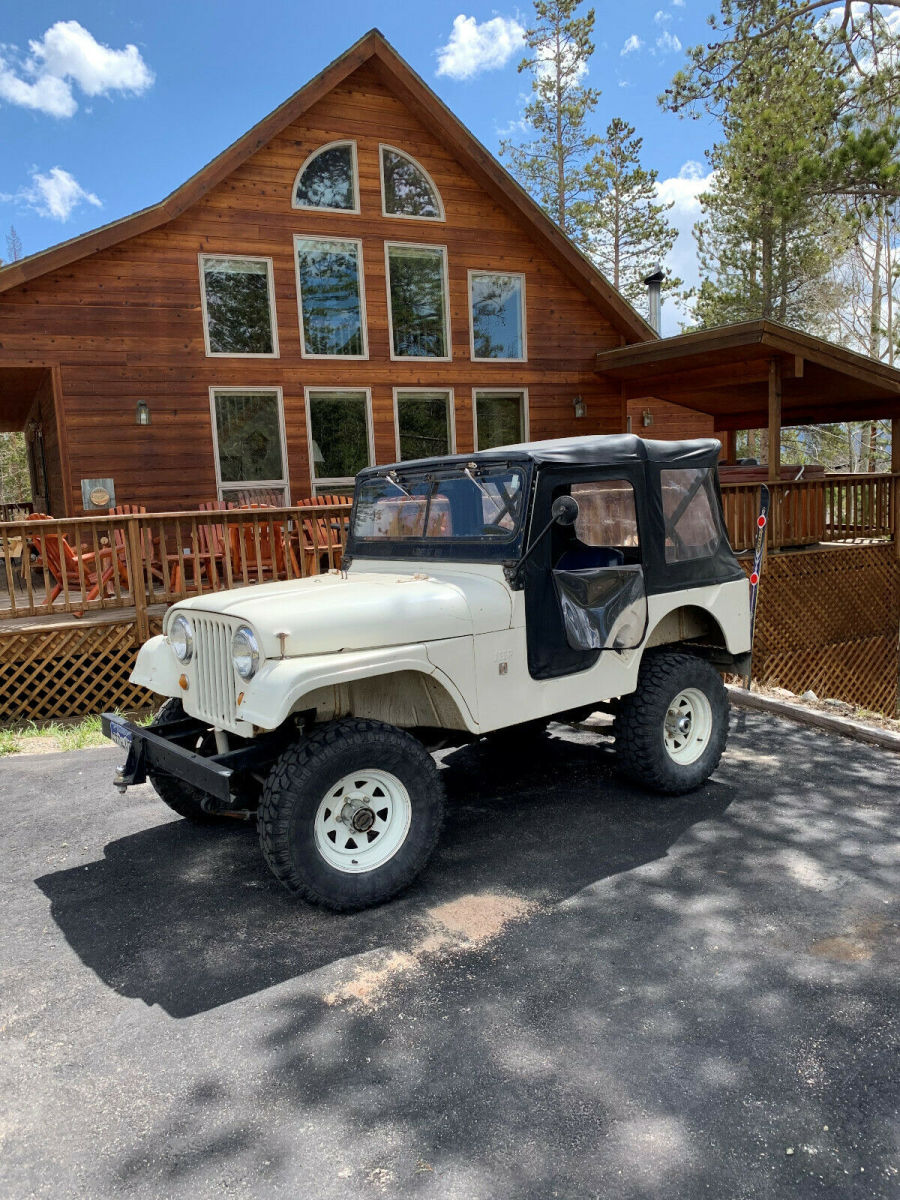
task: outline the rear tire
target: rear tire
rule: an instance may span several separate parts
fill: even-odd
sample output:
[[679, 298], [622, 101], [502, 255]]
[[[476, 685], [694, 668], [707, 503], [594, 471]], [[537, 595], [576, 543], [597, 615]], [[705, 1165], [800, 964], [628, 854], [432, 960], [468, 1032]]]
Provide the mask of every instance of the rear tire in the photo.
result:
[[[162, 801], [180, 816], [198, 825], [220, 823], [224, 819], [204, 810], [201, 802], [210, 795], [174, 776], [148, 772], [148, 780]], [[182, 702], [177, 698], [169, 698], [161, 707], [148, 728], [153, 729], [159, 725], [184, 718]], [[193, 749], [197, 752], [207, 754], [215, 748], [215, 736], [206, 730], [203, 735], [199, 735]]]
[[415, 737], [404, 731], [376, 721], [351, 718], [327, 724], [285, 750], [272, 767], [264, 788], [258, 815], [260, 846], [269, 868], [287, 891], [335, 911], [352, 911], [382, 903], [410, 884], [425, 866], [437, 843], [444, 817], [444, 790], [432, 757]]
[[727, 741], [729, 705], [723, 682], [717, 671], [705, 660], [687, 653], [672, 651], [646, 655], [639, 670], [637, 690], [620, 701], [613, 726], [619, 769], [640, 784], [663, 794], [676, 795], [695, 790], [706, 782], [718, 765]]

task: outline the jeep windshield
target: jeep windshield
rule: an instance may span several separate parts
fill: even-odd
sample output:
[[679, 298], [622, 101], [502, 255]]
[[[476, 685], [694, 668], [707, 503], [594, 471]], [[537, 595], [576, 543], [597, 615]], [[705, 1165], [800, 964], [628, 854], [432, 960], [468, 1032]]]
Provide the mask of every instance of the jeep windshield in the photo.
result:
[[441, 547], [499, 545], [509, 554], [509, 545], [519, 536], [525, 511], [526, 473], [520, 468], [466, 464], [455, 464], [442, 469], [404, 471], [400, 468], [360, 481], [356, 491], [352, 531], [355, 550], [372, 554], [376, 543], [412, 543], [427, 551]]

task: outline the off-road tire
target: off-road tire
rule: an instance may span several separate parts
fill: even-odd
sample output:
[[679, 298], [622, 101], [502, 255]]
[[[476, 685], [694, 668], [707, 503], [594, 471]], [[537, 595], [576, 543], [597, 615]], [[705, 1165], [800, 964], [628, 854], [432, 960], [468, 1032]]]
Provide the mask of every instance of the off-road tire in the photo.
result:
[[[729, 705], [722, 678], [709, 662], [690, 653], [665, 651], [646, 653], [639, 671], [637, 690], [619, 701], [613, 727], [619, 769], [632, 780], [655, 791], [670, 795], [682, 794], [697, 789], [707, 781], [718, 765], [727, 741]], [[704, 750], [691, 763], [678, 763], [667, 748], [666, 727], [667, 716], [674, 701], [688, 690], [701, 693], [709, 705], [710, 727]]]
[[[148, 772], [148, 780], [162, 801], [180, 816], [196, 824], [206, 824], [221, 823], [223, 818], [207, 812], [202, 808], [202, 801], [208, 794], [197, 788], [174, 776]], [[184, 714], [182, 703], [177, 697], [166, 700], [155, 716], [149, 727], [151, 729], [163, 723], [182, 718]]]
[[[258, 834], [263, 855], [274, 876], [290, 893], [335, 911], [354, 911], [384, 902], [408, 886], [425, 867], [438, 841], [444, 818], [444, 789], [433, 759], [419, 741], [404, 730], [373, 720], [349, 718], [326, 724], [287, 748], [275, 762], [266, 781], [257, 817]], [[350, 874], [329, 864], [315, 843], [315, 821], [328, 792], [345, 776], [368, 769], [391, 774], [404, 788], [411, 805], [411, 819], [404, 839], [389, 860], [371, 870]]]

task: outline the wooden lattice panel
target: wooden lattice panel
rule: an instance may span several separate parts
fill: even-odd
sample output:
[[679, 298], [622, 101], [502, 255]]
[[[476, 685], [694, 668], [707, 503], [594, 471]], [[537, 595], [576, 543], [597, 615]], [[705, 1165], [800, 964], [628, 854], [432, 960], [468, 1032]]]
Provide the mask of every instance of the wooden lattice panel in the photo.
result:
[[811, 688], [819, 697], [832, 697], [892, 716], [897, 712], [900, 620], [900, 568], [892, 543], [770, 555], [763, 569], [754, 646], [754, 676], [766, 685], [785, 687], [798, 694]]
[[27, 720], [42, 721], [84, 716], [112, 709], [132, 710], [153, 706], [154, 694], [127, 682], [136, 656], [134, 621], [118, 623], [64, 625], [42, 630], [0, 634], [0, 725]]

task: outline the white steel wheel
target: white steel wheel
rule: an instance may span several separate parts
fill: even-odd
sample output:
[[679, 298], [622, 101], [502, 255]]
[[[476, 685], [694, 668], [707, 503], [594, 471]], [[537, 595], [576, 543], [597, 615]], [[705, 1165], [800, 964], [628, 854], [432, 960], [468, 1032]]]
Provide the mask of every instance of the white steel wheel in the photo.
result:
[[319, 805], [314, 821], [314, 838], [317, 851], [329, 866], [347, 874], [360, 874], [375, 870], [393, 858], [406, 840], [412, 817], [412, 806], [408, 790], [397, 777], [383, 770], [364, 768], [345, 776], [329, 790]]
[[709, 743], [713, 724], [712, 708], [706, 693], [696, 688], [685, 688], [674, 697], [669, 706], [664, 720], [664, 744], [669, 757], [680, 765], [688, 765], [697, 761], [704, 753]]

